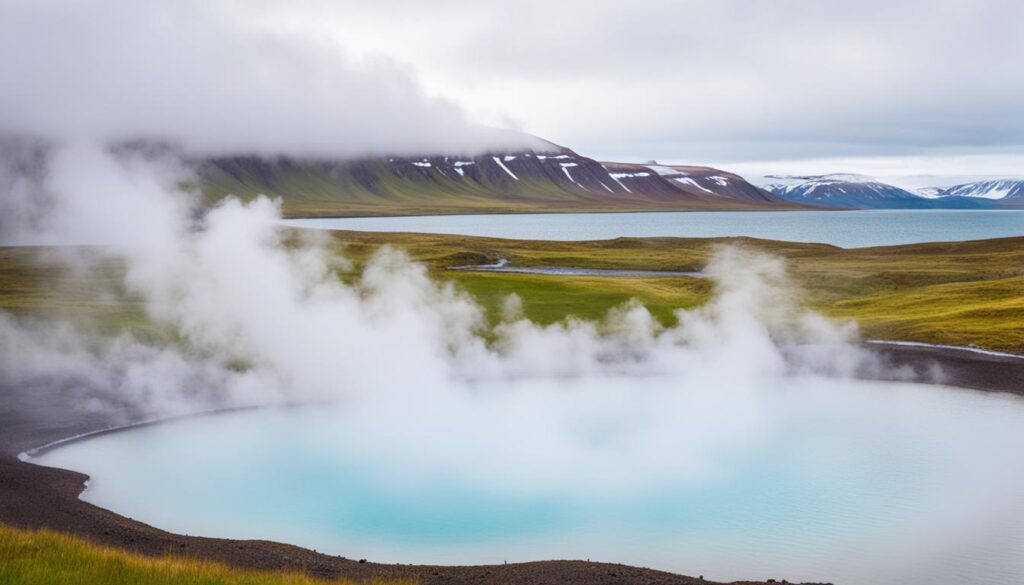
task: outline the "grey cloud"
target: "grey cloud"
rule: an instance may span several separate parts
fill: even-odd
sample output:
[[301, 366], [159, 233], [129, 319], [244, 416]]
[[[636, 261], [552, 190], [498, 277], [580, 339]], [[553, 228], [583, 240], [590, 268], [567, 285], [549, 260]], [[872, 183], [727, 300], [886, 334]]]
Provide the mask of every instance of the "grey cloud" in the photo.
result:
[[135, 139], [171, 140], [190, 150], [301, 154], [356, 155], [372, 153], [466, 152], [508, 145], [533, 145], [533, 141], [517, 133], [497, 131], [473, 124], [454, 103], [427, 96], [408, 69], [386, 58], [353, 59], [335, 48], [301, 34], [269, 34], [245, 25], [244, 11], [225, 11], [224, 6], [190, 0], [174, 2], [103, 0], [99, 2], [64, 1], [44, 2], [8, 2], [0, 6], [0, 75], [8, 82], [0, 97], [0, 130], [7, 134], [39, 136], [49, 139], [108, 142]]
[[[391, 1], [379, 8], [309, 0], [305, 5], [327, 14], [316, 29], [344, 45], [369, 47], [415, 65], [426, 81], [473, 107], [496, 105], [524, 123], [526, 129], [590, 153], [631, 152], [635, 155], [734, 158], [925, 152], [936, 149], [1020, 148], [1024, 142], [1024, 108], [1017, 97], [1024, 89], [1024, 77], [1016, 73], [1024, 53], [1019, 42], [1024, 5], [1010, 0], [963, 1], [769, 2], [712, 1], [599, 2], [430, 3]], [[263, 6], [272, 15], [286, 6], [272, 2]]]
[[19, 82], [0, 95], [4, 130], [86, 135], [89, 139], [156, 133], [206, 150], [305, 151], [338, 154], [478, 149], [523, 141], [522, 136], [485, 130], [472, 122], [515, 126], [593, 155], [723, 161], [831, 156], [900, 155], [956, 151], [1024, 152], [1024, 76], [1017, 74], [1024, 52], [1019, 42], [1024, 5], [1013, 0], [867, 1], [862, 2], [659, 0], [644, 3], [522, 0], [516, 2], [297, 0], [78, 3], [69, 0], [45, 3], [13, 2], [0, 9], [0, 73]]

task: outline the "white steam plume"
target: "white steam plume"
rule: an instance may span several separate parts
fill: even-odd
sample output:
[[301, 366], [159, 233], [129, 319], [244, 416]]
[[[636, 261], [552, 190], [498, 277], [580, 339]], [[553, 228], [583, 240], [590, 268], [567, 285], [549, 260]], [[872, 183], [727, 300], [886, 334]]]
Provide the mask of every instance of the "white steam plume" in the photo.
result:
[[[248, 396], [227, 390], [215, 394], [224, 405], [281, 400], [343, 399], [354, 402], [436, 403], [471, 380], [622, 375], [679, 377], [682, 387], [749, 388], [761, 379], [792, 374], [853, 375], [878, 366], [869, 354], [853, 345], [856, 329], [800, 309], [780, 259], [729, 247], [719, 250], [706, 269], [716, 284], [715, 298], [703, 308], [677, 312], [679, 325], [664, 329], [643, 306], [632, 302], [611, 312], [601, 324], [573, 319], [544, 328], [518, 316], [512, 300], [509, 318], [494, 330], [493, 342], [485, 342], [483, 311], [468, 295], [429, 278], [425, 268], [408, 260], [399, 250], [381, 249], [353, 285], [338, 280], [338, 262], [327, 249], [311, 241], [296, 247], [284, 247], [278, 204], [262, 198], [246, 205], [230, 198], [206, 215], [199, 230], [193, 224], [189, 196], [176, 188], [180, 169], [129, 155], [114, 156], [104, 149], [80, 144], [55, 151], [51, 171], [43, 186], [54, 202], [43, 239], [71, 238], [106, 242], [108, 252], [126, 261], [126, 289], [145, 299], [149, 317], [178, 331], [188, 349], [159, 374], [174, 391], [150, 403], [164, 409], [174, 395], [186, 402], [173, 412], [186, 410], [198, 390], [184, 386], [217, 386], [185, 383], [189, 367], [226, 387], [247, 387]], [[79, 365], [89, 378], [127, 384], [125, 376], [97, 376], [107, 363], [116, 371], [126, 371], [125, 361], [167, 364], [167, 348], [125, 349], [140, 345], [124, 337], [114, 342], [85, 344], [65, 332], [57, 336], [3, 320], [8, 371], [34, 372], [13, 348], [22, 347]], [[217, 363], [223, 372], [209, 374]]]

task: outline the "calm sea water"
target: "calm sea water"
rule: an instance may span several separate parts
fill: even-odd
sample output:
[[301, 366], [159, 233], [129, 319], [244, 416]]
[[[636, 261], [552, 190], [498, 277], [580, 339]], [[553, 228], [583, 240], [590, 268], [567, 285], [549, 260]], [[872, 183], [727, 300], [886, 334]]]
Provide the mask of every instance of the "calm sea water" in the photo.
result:
[[960, 241], [1024, 235], [1024, 210], [870, 210], [872, 211], [713, 212], [594, 213], [479, 215], [358, 218], [330, 218], [285, 220], [287, 225], [320, 229], [451, 234], [520, 239], [553, 240], [595, 240], [622, 237], [713, 237], [746, 236], [765, 239], [801, 242], [821, 242], [847, 248], [894, 245], [936, 241]]
[[[642, 565], [723, 580], [769, 578], [860, 585], [962, 583], [977, 585], [1020, 585], [1024, 580], [1024, 401], [1016, 398], [925, 386], [817, 381], [767, 386], [755, 401], [758, 414], [737, 425], [730, 407], [689, 421], [687, 409], [672, 414], [670, 426], [656, 426], [658, 455], [630, 446], [652, 428], [638, 411], [615, 419], [621, 408], [602, 412], [601, 399], [587, 397], [612, 383], [644, 395], [671, 389], [671, 379], [634, 389], [628, 381], [595, 380], [567, 411], [566, 444], [584, 443], [589, 458], [557, 457], [544, 449], [561, 450], [519, 430], [535, 425], [536, 413], [524, 412], [512, 445], [474, 429], [478, 440], [452, 440], [452, 417], [433, 430], [429, 413], [404, 423], [393, 413], [369, 416], [328, 408], [250, 411], [180, 421], [96, 437], [55, 449], [34, 461], [84, 472], [93, 478], [84, 500], [175, 532], [227, 537], [276, 539], [350, 557], [384, 562], [471, 563], [577, 558]], [[677, 460], [713, 451], [715, 466], [679, 465]], [[598, 433], [583, 417], [590, 414], [615, 433]], [[718, 420], [713, 429], [686, 435], [710, 418]], [[409, 439], [414, 426], [429, 440]], [[501, 417], [521, 416], [501, 409]]]

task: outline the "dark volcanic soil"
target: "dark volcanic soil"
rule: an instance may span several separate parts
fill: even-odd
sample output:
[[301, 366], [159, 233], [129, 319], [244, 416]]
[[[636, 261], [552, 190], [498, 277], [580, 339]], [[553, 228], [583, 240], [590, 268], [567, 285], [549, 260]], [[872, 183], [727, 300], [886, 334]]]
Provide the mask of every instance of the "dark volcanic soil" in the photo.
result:
[[[78, 412], [59, 400], [59, 388], [18, 386], [4, 380], [0, 373], [0, 523], [29, 528], [43, 527], [75, 534], [98, 543], [149, 555], [189, 555], [254, 569], [299, 569], [321, 577], [347, 577], [358, 579], [395, 576], [416, 578], [423, 583], [526, 584], [584, 584], [641, 583], [680, 584], [703, 583], [701, 579], [641, 568], [582, 561], [550, 561], [502, 565], [453, 567], [412, 565], [387, 565], [329, 556], [298, 547], [266, 541], [242, 541], [175, 535], [107, 511], [77, 499], [86, 477], [78, 473], [20, 462], [17, 453], [66, 437], [131, 421], [131, 412], [116, 419], [107, 414]], [[874, 346], [890, 364], [907, 366], [925, 374], [940, 364], [946, 384], [982, 390], [1008, 392], [1024, 395], [1024, 360], [948, 349]], [[781, 582], [785, 575], [763, 576]]]

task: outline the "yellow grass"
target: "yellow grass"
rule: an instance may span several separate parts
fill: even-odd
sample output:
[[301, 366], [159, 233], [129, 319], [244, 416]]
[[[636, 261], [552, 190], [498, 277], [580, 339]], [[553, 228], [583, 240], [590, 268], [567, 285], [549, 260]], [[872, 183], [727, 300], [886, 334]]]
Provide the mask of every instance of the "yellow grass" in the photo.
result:
[[[293, 585], [336, 584], [353, 585], [357, 582], [348, 579], [324, 581], [298, 572], [271, 572], [244, 570], [217, 563], [182, 557], [148, 557], [96, 545], [76, 537], [49, 531], [22, 530], [0, 525], [0, 583], [7, 585], [117, 585], [136, 584], [159, 585]], [[391, 579], [368, 581], [374, 585], [410, 585], [416, 581]]]

